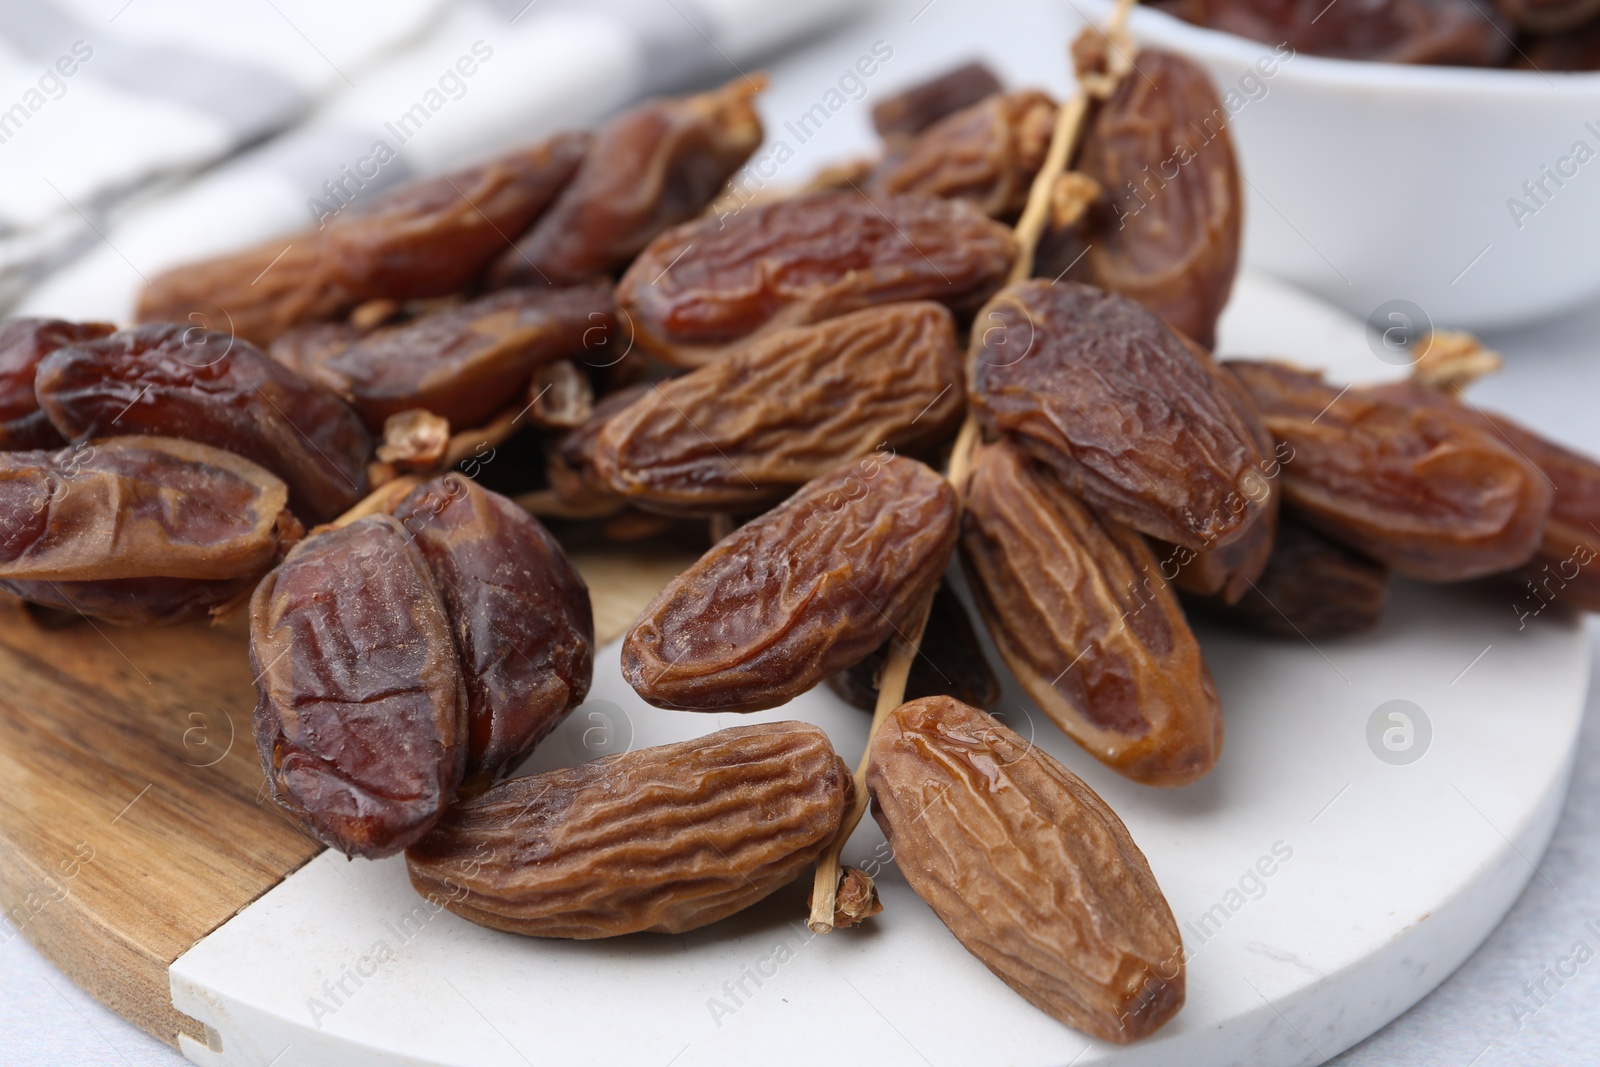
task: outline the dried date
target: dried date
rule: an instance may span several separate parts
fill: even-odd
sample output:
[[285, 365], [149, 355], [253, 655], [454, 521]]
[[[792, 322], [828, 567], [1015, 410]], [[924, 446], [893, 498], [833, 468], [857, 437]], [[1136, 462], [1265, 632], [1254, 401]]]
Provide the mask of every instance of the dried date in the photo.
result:
[[423, 556], [396, 519], [380, 513], [322, 532], [300, 543], [260, 584], [251, 601], [250, 663], [256, 678], [255, 736], [264, 771], [276, 802], [318, 839], [348, 855], [375, 858], [392, 855], [415, 843], [435, 825], [463, 779], [467, 750], [467, 694], [446, 608]]
[[36, 385], [40, 405], [60, 432], [75, 442], [115, 433], [181, 437], [236, 453], [270, 470], [289, 484], [291, 508], [311, 522], [328, 521], [353, 505], [367, 490], [366, 466], [374, 447], [359, 418], [340, 398], [269, 359], [248, 342], [195, 327], [157, 323], [58, 348], [39, 364]]
[[985, 428], [1016, 441], [1058, 474], [1072, 490], [1109, 517], [1148, 534], [1196, 551], [1222, 547], [1242, 537], [1266, 507], [1273, 489], [1263, 474], [1265, 460], [1228, 391], [1204, 360], [1149, 311], [1127, 298], [1078, 284], [1032, 281], [1010, 286], [986, 306], [973, 330], [971, 403]]
[[1233, 604], [1208, 600], [1203, 608], [1267, 633], [1300, 638], [1333, 638], [1368, 632], [1380, 623], [1388, 592], [1388, 567], [1328, 538], [1285, 515], [1279, 524], [1275, 548], [1266, 568], [1257, 581]]
[[623, 676], [644, 699], [656, 706], [705, 711], [753, 711], [779, 706], [844, 668], [864, 658], [907, 621], [939, 581], [958, 535], [957, 503], [948, 482], [923, 464], [905, 458], [876, 455], [844, 464], [813, 481], [780, 506], [737, 529], [659, 593], [623, 641]]
[[1141, 851], [1113, 811], [1079, 777], [983, 712], [943, 696], [906, 703], [894, 711], [871, 743], [867, 778], [875, 815], [908, 882], [968, 951], [1026, 1000], [1063, 1023], [1106, 1041], [1130, 1043], [1157, 1031], [1181, 1009], [1185, 999], [1184, 951], [1176, 921]]
[[754, 335], [895, 301], [934, 300], [960, 311], [974, 307], [1000, 287], [1017, 249], [1010, 231], [964, 202], [916, 197], [865, 198], [852, 192], [821, 192], [749, 207], [728, 217], [705, 219], [671, 229], [652, 242], [627, 271], [617, 289], [618, 302], [631, 321], [639, 344], [668, 363], [691, 368], [724, 357], [732, 345]]
[[513, 769], [588, 693], [593, 671], [594, 631], [588, 589], [555, 541], [538, 521], [504, 497], [482, 488], [456, 473], [419, 485], [391, 511], [410, 536], [433, 575], [447, 613], [461, 659], [467, 694], [466, 787], [477, 791]]
[[871, 115], [875, 131], [886, 140], [914, 137], [947, 116], [1003, 91], [1003, 86], [990, 69], [980, 62], [969, 62], [887, 98], [874, 106]]
[[491, 272], [491, 284], [502, 286], [577, 284], [627, 265], [660, 231], [698, 215], [759, 145], [764, 132], [753, 102], [759, 83], [742, 77], [715, 91], [679, 99], [650, 100], [621, 114], [597, 130], [582, 165], [555, 202], [516, 245], [502, 255]]
[[951, 313], [938, 303], [920, 302], [884, 306], [764, 335], [719, 361], [661, 384], [605, 423], [594, 444], [593, 469], [612, 491], [636, 506], [673, 513], [704, 514], [752, 512], [771, 504], [844, 460], [867, 455], [877, 448], [914, 449], [946, 437], [961, 419], [964, 403], [960, 354]]
[[1196, 780], [1213, 767], [1222, 749], [1223, 723], [1215, 686], [1172, 588], [1160, 576], [1157, 561], [1148, 544], [1133, 531], [1104, 523], [1014, 446], [1002, 443], [984, 448], [975, 462], [963, 530], [963, 557], [980, 610], [1001, 653], [1022, 686], [1058, 726], [1095, 757], [1123, 775], [1148, 785], [1177, 786]]
[[210, 325], [265, 346], [294, 325], [331, 318], [365, 300], [427, 298], [455, 293], [473, 283], [505, 247], [508, 234], [519, 234], [535, 220], [572, 176], [588, 146], [588, 134], [559, 133], [539, 145], [515, 151], [484, 165], [397, 189], [348, 206], [320, 228], [282, 237], [246, 251], [175, 268], [155, 277], [139, 296], [139, 321], [190, 321], [190, 313], [202, 308]]
[[[903, 694], [906, 700], [945, 695], [977, 708], [993, 708], [1001, 697], [1000, 683], [983, 652], [977, 634], [965, 608], [947, 583], [942, 583], [934, 596], [916, 659], [912, 663]], [[828, 679], [829, 688], [847, 702], [867, 712], [876, 709], [880, 677], [892, 643], [892, 638], [860, 662]]]
[[59, 451], [0, 452], [0, 587], [33, 602], [91, 614], [119, 624], [174, 623], [225, 610], [248, 592], [302, 530], [287, 509], [288, 488], [273, 474], [234, 454], [188, 441], [144, 436], [109, 438]]
[[820, 729], [797, 721], [725, 729], [694, 740], [610, 756], [576, 767], [512, 780], [452, 808], [436, 830], [407, 853], [413, 887], [472, 923], [531, 936], [590, 939], [640, 932], [681, 933], [710, 924], [753, 905], [804, 873], [836, 833], [851, 795], [851, 776]]
[[1471, 0], [1370, 0], [1357, 4], [1328, 4], [1323, 0], [1164, 0], [1158, 6], [1186, 21], [1280, 47], [1280, 54], [1300, 53], [1340, 58], [1391, 62], [1493, 67], [1503, 62], [1511, 50], [1510, 28], [1502, 18]]
[[1537, 552], [1552, 503], [1552, 490], [1542, 474], [1492, 434], [1472, 425], [1453, 412], [1399, 404], [1359, 390], [1340, 391], [1317, 375], [1274, 363], [1234, 361], [1227, 365], [1252, 394], [1273, 436], [1293, 450], [1281, 479], [1285, 500], [1306, 523], [1389, 566], [1399, 574], [1430, 581], [1462, 581], [1520, 567]]
[[562, 289], [545, 288], [504, 290], [397, 325], [379, 329], [322, 362], [319, 378], [348, 398], [374, 430], [389, 416], [419, 407], [447, 419], [457, 428], [477, 427], [517, 399], [539, 367], [605, 344], [615, 328], [614, 307], [609, 286], [599, 284]]
[[101, 338], [115, 331], [115, 326], [103, 323], [75, 323], [55, 319], [15, 318], [0, 322], [0, 451], [46, 449], [58, 447], [67, 443], [38, 405], [35, 389], [36, 368], [46, 356], [61, 346]]

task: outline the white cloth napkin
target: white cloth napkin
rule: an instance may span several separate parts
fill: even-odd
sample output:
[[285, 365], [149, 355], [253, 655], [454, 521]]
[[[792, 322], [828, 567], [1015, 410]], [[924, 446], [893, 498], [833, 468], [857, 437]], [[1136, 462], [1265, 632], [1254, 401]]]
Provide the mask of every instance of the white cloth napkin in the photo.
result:
[[[585, 127], [637, 97], [740, 73], [771, 50], [864, 5], [857, 0], [403, 0], [322, 3], [261, 0], [260, 5], [219, 5], [177, 0], [134, 0], [110, 23], [117, 5], [75, 0], [0, 0], [0, 94], [0, 111], [25, 88], [3, 72], [38, 70], [106, 26], [122, 35], [79, 65], [65, 92], [30, 116], [21, 135], [0, 150], [0, 311], [128, 320], [143, 281], [166, 267], [310, 226], [342, 204], [407, 178], [458, 168], [561, 128]], [[189, 51], [221, 24], [223, 45], [197, 56]], [[32, 140], [26, 165], [13, 170], [8, 152], [25, 137]], [[268, 17], [235, 23], [234, 7], [259, 7]], [[109, 58], [132, 53], [114, 83]], [[264, 36], [259, 51], [247, 47], [253, 32]], [[124, 142], [144, 146], [126, 154], [114, 146]]]

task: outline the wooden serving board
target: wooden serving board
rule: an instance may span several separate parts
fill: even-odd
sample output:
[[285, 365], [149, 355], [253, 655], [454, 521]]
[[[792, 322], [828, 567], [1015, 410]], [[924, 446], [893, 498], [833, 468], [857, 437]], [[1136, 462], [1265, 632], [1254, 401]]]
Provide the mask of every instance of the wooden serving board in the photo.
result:
[[[24, 935], [86, 991], [149, 1033], [177, 1048], [180, 1032], [209, 1045], [215, 1037], [173, 1008], [168, 970], [174, 960], [323, 851], [268, 800], [251, 728], [254, 695], [242, 615], [221, 626], [128, 629], [87, 621], [56, 630], [42, 626], [16, 601], [0, 601], [0, 910], [0, 941]], [[682, 550], [631, 546], [593, 548], [573, 555], [591, 590], [599, 646], [619, 637], [659, 588], [694, 559]]]

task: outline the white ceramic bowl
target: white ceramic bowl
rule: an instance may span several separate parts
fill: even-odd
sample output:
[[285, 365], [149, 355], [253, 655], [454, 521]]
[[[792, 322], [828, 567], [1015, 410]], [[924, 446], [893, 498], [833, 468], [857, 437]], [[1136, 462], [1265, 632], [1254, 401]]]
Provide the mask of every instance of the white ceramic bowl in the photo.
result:
[[[1245, 262], [1318, 293], [1363, 319], [1394, 301], [1413, 301], [1436, 325], [1489, 330], [1550, 316], [1600, 295], [1600, 73], [1564, 74], [1354, 62], [1299, 54], [1277, 61], [1272, 46], [1188, 24], [1156, 11], [1136, 8], [1129, 27], [1139, 43], [1184, 53], [1206, 65], [1233, 115], [1231, 126], [1247, 184]], [[1101, 23], [1112, 7], [1108, 0], [1081, 0], [1083, 13]]]

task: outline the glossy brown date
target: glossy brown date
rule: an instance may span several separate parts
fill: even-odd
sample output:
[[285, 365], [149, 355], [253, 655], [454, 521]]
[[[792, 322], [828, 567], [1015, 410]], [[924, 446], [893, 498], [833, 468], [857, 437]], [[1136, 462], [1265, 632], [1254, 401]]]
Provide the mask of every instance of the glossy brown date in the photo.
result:
[[67, 443], [38, 405], [35, 389], [35, 378], [38, 365], [48, 355], [60, 346], [101, 338], [115, 331], [115, 326], [103, 323], [77, 323], [54, 319], [14, 318], [0, 322], [0, 451], [44, 449], [55, 448]]
[[1324, 0], [1162, 0], [1159, 7], [1190, 22], [1311, 55], [1390, 62], [1492, 67], [1503, 62], [1511, 51], [1510, 27], [1489, 5], [1466, 0], [1369, 0], [1360, 4], [1328, 3]]
[[1201, 608], [1267, 633], [1296, 638], [1328, 638], [1348, 636], [1369, 631], [1381, 623], [1389, 585], [1388, 567], [1320, 534], [1287, 515], [1279, 523], [1275, 548], [1264, 572], [1234, 604], [1208, 599]]
[[372, 515], [302, 541], [261, 583], [252, 597], [250, 655], [258, 696], [253, 728], [264, 772], [276, 802], [321, 841], [349, 855], [376, 858], [395, 854], [422, 838], [439, 819], [462, 781], [467, 751], [467, 694], [445, 604], [421, 553], [397, 521], [386, 515]]
[[461, 659], [467, 695], [467, 751], [464, 788], [477, 791], [510, 771], [587, 695], [593, 674], [594, 631], [589, 591], [556, 542], [539, 522], [505, 497], [485, 489], [456, 473], [420, 484], [392, 510], [431, 570], [445, 607]]
[[622, 674], [643, 698], [656, 706], [701, 711], [754, 711], [778, 706], [866, 656], [907, 623], [938, 582], [957, 538], [957, 504], [949, 484], [933, 470], [913, 460], [876, 454], [819, 477], [776, 508], [736, 529], [658, 594], [624, 640]]
[[63, 436], [78, 442], [110, 434], [146, 434], [185, 438], [236, 453], [270, 470], [289, 484], [290, 506], [308, 522], [329, 521], [365, 495], [372, 442], [358, 417], [340, 398], [269, 359], [248, 342], [214, 332], [173, 324], [146, 325], [57, 349], [40, 363], [36, 383], [40, 405]]
[[1228, 392], [1209, 366], [1160, 320], [1131, 299], [1074, 283], [1036, 280], [1009, 286], [984, 308], [973, 328], [970, 400], [983, 426], [1014, 441], [1050, 467], [1077, 494], [1107, 516], [1150, 535], [1198, 551], [1222, 547], [1242, 537], [1266, 507], [1272, 488], [1263, 474], [1264, 457]]
[[750, 513], [769, 505], [843, 461], [880, 449], [914, 449], [949, 436], [962, 416], [964, 391], [953, 317], [945, 307], [927, 301], [889, 305], [764, 335], [717, 362], [662, 383], [608, 421], [594, 443], [593, 469], [612, 491], [638, 507], [685, 514]]
[[1215, 685], [1172, 588], [1160, 577], [1158, 562], [1146, 541], [1133, 531], [1103, 522], [1015, 446], [1003, 443], [985, 447], [975, 462], [963, 526], [962, 554], [979, 607], [1002, 655], [1025, 690], [1064, 732], [1106, 765], [1137, 782], [1161, 786], [1185, 785], [1210, 771], [1220, 754], [1224, 726]]
[[603, 125], [594, 135], [583, 164], [555, 202], [518, 243], [499, 257], [489, 277], [494, 286], [570, 285], [600, 276], [626, 265], [662, 230], [698, 215], [763, 140], [762, 124], [752, 102], [760, 84], [743, 76], [713, 92], [683, 98], [650, 100], [624, 112]]
[[865, 198], [853, 192], [821, 192], [744, 208], [736, 214], [684, 224], [661, 235], [645, 249], [619, 282], [617, 298], [644, 348], [673, 365], [693, 367], [724, 357], [734, 344], [758, 334], [895, 301], [934, 300], [960, 311], [973, 308], [1000, 286], [1016, 252], [1011, 231], [964, 202], [917, 197]]
[[886, 140], [914, 137], [947, 116], [1004, 91], [1000, 81], [990, 69], [980, 62], [969, 62], [906, 89], [874, 105], [871, 115], [874, 128]]

